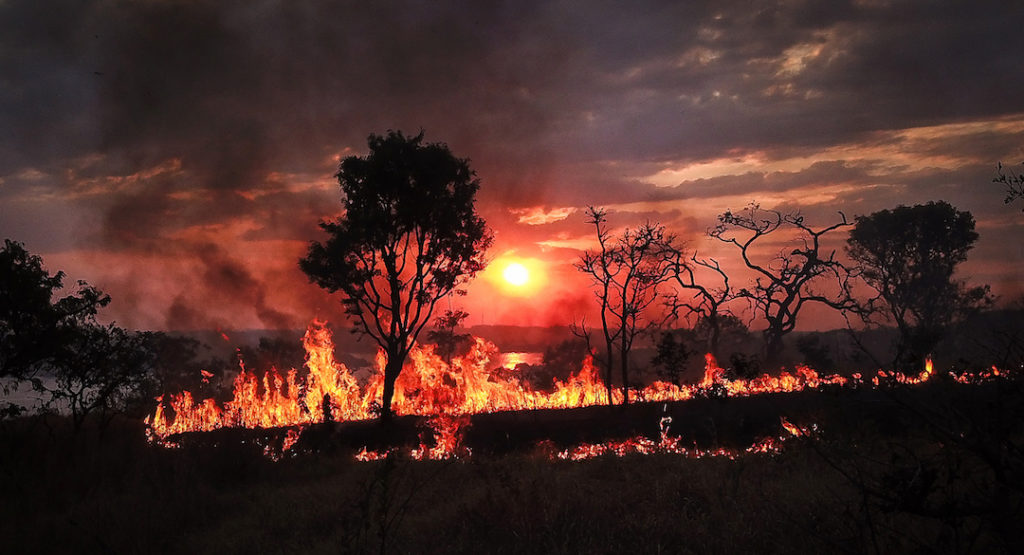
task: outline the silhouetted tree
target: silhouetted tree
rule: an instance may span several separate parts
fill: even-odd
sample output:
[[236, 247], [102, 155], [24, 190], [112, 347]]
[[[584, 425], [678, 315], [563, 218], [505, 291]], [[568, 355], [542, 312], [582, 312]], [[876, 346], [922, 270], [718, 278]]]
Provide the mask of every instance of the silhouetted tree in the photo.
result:
[[543, 353], [541, 365], [532, 367], [527, 379], [533, 388], [549, 390], [556, 379], [563, 381], [567, 380], [572, 373], [579, 371], [585, 358], [591, 353], [587, 343], [576, 336], [546, 347]]
[[73, 339], [79, 322], [95, 315], [99, 309], [110, 302], [111, 297], [79, 280], [77, 290], [58, 299], [53, 298], [62, 290], [65, 274], [60, 271], [52, 275], [44, 268], [41, 257], [29, 253], [21, 243], [6, 239], [0, 253], [0, 378], [28, 379], [32, 377], [44, 364], [52, 362], [61, 347]]
[[100, 325], [90, 321], [77, 326], [70, 342], [61, 349], [50, 367], [54, 377], [53, 385], [49, 386], [40, 380], [34, 380], [34, 387], [49, 394], [51, 404], [65, 405], [70, 414], [75, 431], [79, 429], [90, 414], [97, 414], [104, 424], [115, 414], [127, 411], [148, 396], [140, 395], [153, 389], [148, 385], [156, 379], [151, 371], [154, 352], [147, 348], [145, 336], [113, 325]]
[[95, 413], [107, 417], [127, 409], [141, 397], [153, 375], [149, 372], [153, 353], [145, 347], [145, 335], [127, 331], [114, 325], [99, 325], [95, 318], [99, 309], [110, 302], [110, 297], [79, 280], [77, 291], [55, 300], [54, 296], [63, 286], [64, 273], [49, 274], [44, 268], [40, 257], [27, 252], [22, 244], [7, 239], [0, 253], [0, 377], [31, 381], [33, 389], [49, 396], [47, 407], [69, 410], [76, 432], [88, 416]]
[[454, 355], [460, 347], [469, 343], [471, 339], [471, 334], [456, 334], [455, 330], [470, 314], [460, 309], [453, 310], [449, 309], [435, 319], [435, 329], [427, 332], [427, 340], [436, 344], [438, 349], [437, 353], [445, 362], [450, 364]]
[[491, 243], [491, 235], [483, 219], [475, 211], [475, 196], [480, 184], [467, 160], [454, 157], [446, 145], [437, 143], [423, 144], [423, 132], [411, 138], [390, 130], [386, 136], [371, 135], [368, 140], [369, 155], [345, 157], [336, 175], [343, 193], [344, 214], [335, 221], [320, 223], [329, 236], [325, 242], [313, 242], [299, 265], [312, 281], [331, 292], [342, 291], [347, 314], [357, 322], [358, 329], [373, 338], [386, 355], [381, 416], [389, 421], [394, 384], [417, 337], [431, 319], [437, 302], [485, 267], [484, 253]]
[[942, 337], [948, 325], [973, 310], [991, 303], [988, 286], [969, 287], [962, 281], [953, 278], [957, 265], [964, 261], [977, 238], [974, 218], [969, 212], [957, 210], [948, 203], [940, 201], [911, 207], [903, 206], [859, 217], [848, 239], [847, 252], [859, 265], [862, 279], [876, 293], [863, 307], [864, 319], [869, 322], [881, 319], [896, 326], [898, 330], [893, 366], [902, 371], [915, 372]]
[[[720, 357], [719, 346], [724, 318], [732, 314], [724, 308], [727, 303], [735, 298], [731, 288], [728, 275], [723, 271], [719, 263], [713, 259], [698, 259], [695, 253], [687, 260], [681, 249], [668, 248], [663, 251], [670, 270], [670, 279], [679, 290], [669, 294], [666, 301], [670, 321], [677, 320], [680, 316], [685, 317], [696, 316], [696, 323], [703, 325], [706, 342], [705, 349], [716, 357]], [[713, 272], [722, 285], [718, 287], [712, 287], [698, 282], [694, 271], [700, 268]], [[689, 297], [681, 295], [683, 291], [691, 293]]]
[[694, 336], [701, 341], [701, 348], [705, 349], [710, 342], [713, 331], [717, 331], [718, 337], [716, 346], [717, 352], [712, 351], [718, 361], [724, 360], [725, 355], [744, 350], [752, 341], [751, 333], [746, 323], [739, 317], [731, 313], [720, 312], [715, 320], [715, 326], [716, 330], [712, 330], [712, 326], [705, 317], [698, 319], [692, 331]]
[[[585, 252], [575, 267], [591, 277], [600, 307], [601, 326], [606, 354], [602, 364], [605, 368], [609, 399], [612, 403], [612, 372], [614, 357], [618, 355], [623, 387], [623, 404], [629, 403], [629, 355], [636, 337], [654, 324], [642, 314], [658, 297], [657, 287], [669, 277], [669, 266], [661, 254], [675, 239], [666, 233], [665, 226], [648, 222], [635, 230], [625, 229], [620, 237], [612, 237], [606, 226], [606, 211], [593, 207], [588, 207], [589, 224], [594, 225], [600, 250]], [[575, 331], [590, 340], [585, 325]]]
[[[835, 251], [822, 252], [821, 238], [828, 233], [850, 225], [842, 213], [840, 222], [816, 231], [807, 225], [800, 214], [783, 214], [777, 211], [761, 209], [758, 204], [752, 204], [739, 213], [728, 211], [719, 216], [719, 224], [708, 233], [718, 240], [735, 245], [739, 249], [745, 265], [756, 273], [753, 288], [741, 290], [737, 295], [750, 301], [756, 313], [766, 320], [768, 326], [764, 331], [766, 364], [773, 365], [777, 363], [783, 348], [783, 337], [794, 329], [800, 312], [808, 303], [818, 303], [840, 310], [850, 310], [856, 307], [849, 289], [850, 271], [835, 258]], [[759, 239], [777, 233], [795, 232], [800, 246], [791, 250], [785, 249], [768, 261], [755, 261], [755, 252]]]
[[672, 331], [666, 331], [661, 334], [656, 347], [656, 354], [651, 362], [655, 366], [658, 376], [678, 386], [681, 385], [681, 376], [692, 353], [687, 347], [685, 341]]
[[1024, 170], [1020, 171], [1006, 168], [1002, 163], [998, 163], [997, 176], [993, 178], [993, 182], [1000, 183], [1006, 187], [1006, 196], [1003, 203], [1009, 204], [1019, 199], [1024, 199]]
[[828, 347], [822, 343], [821, 338], [818, 334], [814, 333], [800, 336], [796, 341], [796, 346], [802, 357], [802, 362], [807, 365], [820, 371], [825, 371], [834, 370], [835, 364]]
[[742, 352], [734, 352], [730, 354], [727, 371], [727, 374], [734, 379], [750, 379], [762, 374], [762, 365], [757, 355], [750, 354], [746, 354]]
[[150, 393], [154, 397], [163, 393], [181, 391], [192, 387], [201, 371], [208, 368], [198, 360], [198, 355], [201, 344], [199, 340], [189, 337], [163, 332], [144, 332], [145, 348], [153, 353], [151, 372], [154, 376], [153, 389]]
[[260, 336], [255, 347], [249, 346], [242, 346], [238, 348], [237, 354], [248, 368], [268, 369], [272, 367], [279, 370], [298, 369], [302, 368], [305, 361], [306, 352], [301, 342], [295, 337], [290, 334], [283, 334], [271, 336]]

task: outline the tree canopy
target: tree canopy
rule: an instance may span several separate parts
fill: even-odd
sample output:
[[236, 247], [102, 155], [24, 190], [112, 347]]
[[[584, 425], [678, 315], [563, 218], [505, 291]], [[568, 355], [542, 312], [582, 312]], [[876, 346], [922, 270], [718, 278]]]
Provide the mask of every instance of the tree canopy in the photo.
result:
[[44, 363], [53, 361], [62, 347], [68, 344], [78, 322], [93, 317], [99, 309], [110, 302], [110, 297], [84, 282], [78, 281], [78, 289], [59, 298], [54, 298], [63, 290], [65, 274], [59, 271], [52, 275], [44, 268], [42, 258], [28, 252], [22, 243], [6, 239], [0, 253], [0, 377], [28, 378]]
[[[28, 252], [22, 244], [8, 239], [0, 252], [0, 377], [13, 381], [15, 388], [21, 382], [30, 380], [33, 389], [46, 396], [44, 408], [68, 410], [77, 431], [90, 413], [108, 417], [137, 401], [150, 386], [153, 353], [147, 346], [148, 334], [127, 331], [112, 324], [102, 325], [95, 320], [98, 310], [110, 303], [110, 296], [80, 280], [74, 290], [64, 291], [64, 272], [51, 274], [44, 268], [42, 258]], [[4, 407], [3, 414], [18, 414], [24, 407]]]
[[957, 266], [964, 261], [978, 237], [973, 216], [968, 211], [960, 211], [944, 201], [932, 202], [923, 205], [901, 206], [858, 217], [847, 241], [847, 254], [861, 266], [861, 277], [876, 293], [868, 303], [866, 318], [879, 317], [896, 325], [899, 331], [894, 364], [899, 369], [915, 371], [938, 342], [947, 326], [966, 312], [989, 302], [988, 286], [969, 287], [961, 280], [953, 279]]
[[[728, 211], [719, 216], [719, 224], [709, 232], [710, 236], [738, 248], [744, 263], [756, 276], [752, 287], [738, 292], [737, 296], [747, 298], [757, 314], [765, 319], [767, 326], [764, 331], [766, 363], [771, 364], [778, 362], [783, 346], [783, 337], [795, 329], [799, 313], [807, 304], [816, 303], [838, 310], [851, 309], [854, 305], [850, 288], [850, 270], [835, 257], [835, 251], [822, 246], [822, 236], [850, 225], [840, 211], [841, 221], [818, 230], [811, 228], [799, 213], [786, 214], [773, 210], [762, 209], [756, 203], [739, 212]], [[758, 260], [755, 255], [758, 245], [769, 240], [763, 238], [777, 233], [783, 236], [787, 231], [796, 235], [796, 248], [780, 250], [772, 259]]]
[[[666, 250], [674, 248], [675, 237], [667, 232], [664, 225], [648, 222], [635, 229], [625, 228], [620, 236], [613, 236], [608, 229], [605, 210], [590, 206], [587, 211], [588, 222], [594, 226], [599, 249], [585, 252], [576, 264], [577, 269], [590, 277], [595, 296], [600, 306], [601, 329], [605, 345], [605, 354], [600, 363], [605, 369], [609, 403], [613, 401], [612, 385], [614, 358], [617, 350], [622, 381], [623, 403], [628, 405], [630, 353], [637, 336], [655, 326], [655, 322], [645, 317], [645, 312], [659, 296], [658, 287], [667, 280], [672, 268], [663, 254]], [[575, 333], [589, 340], [589, 332], [582, 323], [578, 328], [574, 326]]]
[[436, 303], [485, 267], [484, 255], [492, 240], [491, 232], [475, 210], [475, 197], [480, 185], [467, 160], [455, 157], [445, 144], [423, 142], [423, 132], [409, 138], [396, 130], [383, 135], [369, 135], [369, 155], [344, 158], [336, 175], [342, 191], [344, 214], [333, 221], [320, 223], [329, 236], [324, 242], [312, 241], [306, 257], [300, 260], [300, 266], [313, 282], [331, 292], [343, 292], [346, 311], [355, 321], [358, 329], [373, 338], [387, 355], [381, 417], [390, 418], [390, 406], [394, 383], [415, 340], [432, 317]]

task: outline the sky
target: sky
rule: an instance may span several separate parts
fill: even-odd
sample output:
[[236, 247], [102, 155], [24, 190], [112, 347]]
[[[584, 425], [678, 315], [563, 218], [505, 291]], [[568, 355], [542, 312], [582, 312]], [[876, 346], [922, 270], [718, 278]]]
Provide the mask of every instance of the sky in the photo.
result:
[[[1015, 1], [559, 2], [375, 2], [220, 0], [68, 1], [0, 0], [0, 237], [21, 241], [51, 269], [99, 287], [114, 297], [103, 318], [137, 329], [297, 328], [316, 316], [340, 320], [340, 300], [311, 285], [296, 265], [311, 240], [323, 239], [316, 222], [340, 215], [340, 191], [333, 176], [341, 157], [366, 154], [367, 135], [395, 129], [447, 144], [456, 156], [468, 158], [481, 181], [477, 208], [495, 232], [491, 266], [453, 304], [470, 312], [469, 324], [557, 325], [571, 323], [592, 311], [593, 297], [573, 264], [594, 239], [583, 210], [590, 205], [606, 207], [613, 230], [650, 221], [663, 224], [701, 256], [715, 257], [741, 281], [736, 251], [705, 236], [719, 214], [757, 202], [763, 207], [801, 214], [815, 228], [887, 208], [943, 199], [975, 216], [980, 237], [960, 275], [972, 283], [988, 283], [1004, 303], [1024, 295], [1024, 215], [992, 181], [998, 164], [1024, 162], [1023, 9]], [[513, 260], [531, 269], [531, 282], [518, 289], [502, 284], [503, 267]], [[797, 329], [830, 328], [835, 318], [810, 312]], [[842, 230], [829, 243], [841, 252]]]

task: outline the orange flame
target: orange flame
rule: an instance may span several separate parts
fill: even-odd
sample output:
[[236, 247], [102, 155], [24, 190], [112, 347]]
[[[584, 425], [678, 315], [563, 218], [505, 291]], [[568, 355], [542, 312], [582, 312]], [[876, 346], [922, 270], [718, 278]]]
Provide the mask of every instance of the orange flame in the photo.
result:
[[681, 444], [681, 438], [668, 435], [668, 428], [671, 418], [662, 418], [660, 440], [656, 442], [644, 436], [639, 436], [624, 440], [593, 444], [586, 443], [555, 453], [552, 458], [574, 461], [579, 461], [604, 456], [614, 456], [621, 457], [632, 454], [670, 454], [693, 458], [721, 457], [735, 459], [744, 454], [765, 454], [772, 455], [780, 453], [784, 442], [798, 435], [792, 430], [802, 430], [783, 419], [783, 427], [791, 434], [787, 436], [767, 437], [758, 440], [743, 450], [725, 448], [701, 449], [695, 446], [687, 447]]
[[[169, 396], [174, 419], [169, 418], [162, 397], [157, 399], [156, 411], [148, 423], [157, 438], [190, 431], [207, 431], [223, 427], [273, 427], [297, 425], [323, 421], [326, 406], [333, 421], [365, 420], [374, 417], [374, 406], [380, 403], [386, 357], [382, 351], [376, 356], [376, 372], [363, 391], [349, 369], [335, 360], [331, 334], [324, 321], [314, 320], [303, 337], [308, 375], [303, 381], [294, 368], [283, 377], [275, 368], [268, 371], [261, 380], [243, 366], [233, 386], [233, 398], [221, 407], [211, 398], [196, 404], [190, 392]], [[585, 360], [579, 372], [562, 381], [557, 381], [551, 393], [534, 391], [516, 379], [498, 379], [487, 370], [501, 355], [493, 344], [478, 338], [468, 353], [447, 363], [429, 346], [416, 345], [410, 353], [409, 365], [397, 379], [392, 405], [396, 413], [402, 415], [461, 415], [508, 410], [568, 408], [595, 405], [606, 401], [605, 388], [590, 358]], [[617, 391], [612, 400], [621, 403], [621, 393]]]
[[[241, 370], [234, 383], [232, 399], [222, 405], [209, 398], [197, 403], [189, 391], [158, 398], [154, 414], [146, 419], [148, 437], [160, 441], [174, 434], [230, 427], [266, 428], [304, 425], [325, 420], [325, 408], [334, 422], [373, 419], [383, 388], [386, 354], [377, 352], [375, 373], [363, 389], [346, 366], [335, 359], [331, 333], [323, 320], [313, 320], [303, 337], [308, 374], [302, 378], [294, 368], [283, 374], [272, 368], [260, 378], [240, 363]], [[573, 408], [607, 403], [607, 391], [591, 358], [584, 359], [580, 370], [563, 381], [556, 381], [552, 392], [536, 391], [516, 378], [500, 378], [488, 370], [502, 357], [495, 346], [484, 339], [476, 338], [468, 353], [447, 363], [428, 345], [415, 345], [396, 383], [392, 406], [397, 414], [454, 417], [494, 411]], [[730, 379], [709, 353], [703, 378], [697, 385], [677, 385], [660, 381], [630, 393], [633, 398], [650, 402], [683, 401], [716, 386], [729, 396], [745, 396], [765, 393], [792, 392], [829, 385], [857, 385], [865, 383], [859, 373], [850, 378], [837, 375], [821, 376], [815, 370], [802, 366], [775, 376], [766, 374], [752, 379]], [[438, 452], [425, 449], [423, 456], [430, 458], [458, 450], [457, 430], [467, 422], [432, 419]], [[934, 374], [930, 359], [919, 376], [908, 376], [880, 371], [869, 381], [877, 387], [883, 382], [921, 384]], [[669, 448], [662, 443], [647, 444], [638, 439], [613, 449], [640, 451]], [[996, 368], [982, 374], [954, 376], [957, 381], [966, 382], [1001, 375]], [[614, 390], [612, 402], [622, 402], [622, 390]]]
[[780, 416], [780, 422], [783, 428], [792, 436], [797, 437], [801, 437], [809, 435], [808, 431], [797, 426], [793, 424], [783, 416]]
[[426, 443], [421, 443], [418, 449], [414, 449], [411, 453], [411, 457], [416, 460], [444, 460], [469, 455], [470, 451], [461, 445], [464, 431], [469, 424], [469, 416], [454, 417], [446, 415], [438, 415], [428, 419], [428, 424], [433, 431], [435, 446], [427, 447]]

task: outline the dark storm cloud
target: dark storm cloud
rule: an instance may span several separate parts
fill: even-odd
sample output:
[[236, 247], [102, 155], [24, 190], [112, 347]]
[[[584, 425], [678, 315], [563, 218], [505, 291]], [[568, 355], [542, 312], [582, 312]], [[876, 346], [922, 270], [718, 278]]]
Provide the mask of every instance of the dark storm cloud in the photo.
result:
[[87, 153], [95, 144], [96, 120], [90, 116], [94, 105], [97, 79], [89, 62], [94, 52], [94, 44], [82, 25], [90, 20], [92, 11], [86, 2], [58, 0], [54, 2], [13, 1], [0, 4], [0, 126], [4, 131], [0, 136], [0, 174], [7, 175], [25, 167], [61, 165], [67, 157]]
[[[601, 152], [621, 152], [643, 158], [697, 159], [716, 156], [728, 148], [757, 149], [790, 146], [813, 146], [858, 140], [873, 131], [1018, 112], [1024, 108], [1021, 97], [1013, 92], [1024, 86], [1024, 75], [1014, 69], [1024, 48], [1024, 40], [1015, 29], [1020, 20], [1010, 16], [1009, 3], [894, 3], [894, 7], [854, 8], [845, 4], [795, 2], [760, 10], [747, 3], [724, 5], [696, 25], [683, 25], [680, 32], [692, 37], [690, 56], [684, 48], [676, 51], [677, 59], [668, 61], [650, 56], [637, 58], [627, 87], [636, 100], [616, 91], [607, 101], [605, 133], [594, 133], [603, 139]], [[678, 23], [661, 20], [650, 22], [657, 26]]]
[[653, 200], [683, 200], [722, 196], [725, 191], [731, 195], [752, 195], [792, 190], [812, 186], [819, 186], [838, 183], [845, 184], [869, 184], [878, 181], [869, 175], [875, 165], [851, 163], [840, 161], [814, 162], [800, 171], [754, 172], [688, 181], [675, 187], [659, 189], [653, 196]]
[[1024, 110], [1024, 75], [1015, 70], [1024, 41], [1002, 2], [901, 2], [886, 6], [807, 2], [753, 5], [747, 2], [647, 3], [627, 8], [611, 3], [468, 3], [445, 7], [434, 3], [242, 2], [69, 2], [54, 11], [35, 7], [35, 1], [3, 4], [4, 37], [4, 123], [18, 132], [3, 145], [5, 171], [21, 165], [46, 165], [46, 151], [67, 155], [105, 152], [139, 171], [176, 157], [193, 179], [180, 188], [234, 189], [259, 185], [269, 171], [307, 170], [340, 146], [361, 150], [366, 133], [392, 127], [413, 131], [422, 126], [489, 170], [497, 188], [514, 182], [516, 189], [490, 193], [518, 204], [552, 184], [539, 182], [557, 164], [615, 159], [703, 159], [736, 148], [760, 149], [851, 141], [870, 131]]
[[[102, 248], [195, 257], [206, 268], [195, 279], [237, 278], [237, 294], [251, 306], [266, 308], [269, 286], [259, 271], [237, 272], [248, 263], [232, 250], [231, 242], [314, 239], [316, 220], [338, 212], [334, 156], [364, 152], [369, 132], [426, 130], [428, 141], [446, 141], [458, 156], [470, 157], [483, 182], [480, 207], [491, 215], [512, 208], [700, 199], [715, 195], [791, 191], [825, 182], [870, 185], [886, 181], [872, 160], [827, 160], [797, 168], [682, 181], [677, 187], [656, 187], [646, 179], [664, 167], [758, 153], [766, 161], [809, 155], [829, 146], [855, 143], [900, 148], [913, 139], [916, 153], [939, 155], [952, 147], [982, 166], [1014, 152], [1014, 133], [985, 129], [947, 139], [886, 136], [885, 131], [1024, 113], [1019, 6], [1004, 1], [694, 2], [406, 2], [110, 0], [9, 0], [0, 4], [0, 197], [14, 217], [0, 224], [4, 235], [48, 237], [48, 249]], [[55, 201], [80, 213], [81, 232], [43, 233], [31, 221], [51, 218]], [[178, 294], [172, 319], [185, 321], [200, 308]], [[520, 233], [530, 239], [571, 226], [567, 221]], [[200, 254], [225, 229], [234, 229], [213, 257]], [[258, 308], [268, 323], [282, 318]]]

